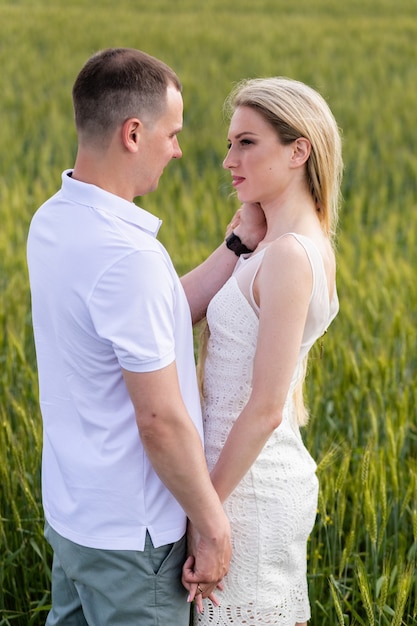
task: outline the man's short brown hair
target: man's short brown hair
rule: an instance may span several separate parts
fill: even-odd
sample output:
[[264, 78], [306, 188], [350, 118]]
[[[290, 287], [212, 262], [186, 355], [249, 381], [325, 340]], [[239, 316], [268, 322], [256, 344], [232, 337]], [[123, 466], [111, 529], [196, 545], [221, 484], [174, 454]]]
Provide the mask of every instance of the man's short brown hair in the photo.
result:
[[129, 48], [109, 48], [94, 54], [86, 63], [78, 75], [73, 87], [73, 101], [77, 131], [87, 140], [100, 140], [112, 133], [120, 125], [133, 116], [147, 120], [157, 119], [164, 111], [166, 103], [166, 94], [168, 86], [172, 84], [181, 92], [181, 84], [175, 72], [162, 61], [142, 51]]

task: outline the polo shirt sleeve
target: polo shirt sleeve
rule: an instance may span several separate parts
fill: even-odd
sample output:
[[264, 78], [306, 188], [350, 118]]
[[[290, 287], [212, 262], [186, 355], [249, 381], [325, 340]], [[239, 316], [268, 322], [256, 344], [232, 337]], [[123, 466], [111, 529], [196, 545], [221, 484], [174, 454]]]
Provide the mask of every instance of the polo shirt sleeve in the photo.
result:
[[[90, 314], [97, 333], [104, 343], [110, 343], [120, 366], [129, 371], [138, 372], [146, 372], [158, 370], [175, 361], [175, 328], [174, 311], [176, 296], [176, 282], [172, 271], [163, 255], [155, 250], [131, 252], [118, 261], [105, 271], [96, 284], [89, 302]], [[108, 351], [102, 350], [108, 357]]]

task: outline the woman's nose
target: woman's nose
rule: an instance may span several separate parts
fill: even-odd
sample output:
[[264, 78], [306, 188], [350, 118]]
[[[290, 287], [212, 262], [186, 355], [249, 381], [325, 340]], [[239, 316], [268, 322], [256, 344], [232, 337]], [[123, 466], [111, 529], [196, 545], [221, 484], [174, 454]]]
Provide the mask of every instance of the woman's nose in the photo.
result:
[[231, 148], [230, 148], [223, 161], [223, 168], [227, 169], [231, 169], [233, 166], [233, 161], [232, 152]]

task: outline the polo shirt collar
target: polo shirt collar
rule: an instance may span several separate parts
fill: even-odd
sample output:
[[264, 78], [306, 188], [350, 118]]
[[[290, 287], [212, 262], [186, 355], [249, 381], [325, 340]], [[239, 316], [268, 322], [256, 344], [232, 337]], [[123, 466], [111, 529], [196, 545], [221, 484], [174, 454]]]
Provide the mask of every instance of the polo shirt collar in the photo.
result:
[[96, 208], [101, 211], [107, 212], [127, 222], [132, 223], [156, 237], [162, 222], [160, 219], [135, 204], [102, 189], [92, 184], [79, 181], [71, 177], [73, 169], [67, 169], [62, 174], [62, 193], [72, 201], [85, 206]]

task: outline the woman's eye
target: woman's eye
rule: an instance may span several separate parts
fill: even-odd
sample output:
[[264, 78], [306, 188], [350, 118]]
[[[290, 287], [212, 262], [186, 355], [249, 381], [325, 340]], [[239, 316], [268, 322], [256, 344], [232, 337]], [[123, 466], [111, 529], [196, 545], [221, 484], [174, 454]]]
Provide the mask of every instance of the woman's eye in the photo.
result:
[[[253, 141], [249, 139], [242, 139], [238, 142], [240, 146], [246, 146], [254, 143], [253, 142]], [[227, 144], [227, 148], [228, 152], [230, 150], [232, 146], [232, 142], [228, 142]]]

